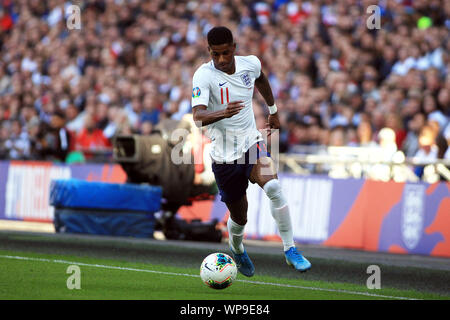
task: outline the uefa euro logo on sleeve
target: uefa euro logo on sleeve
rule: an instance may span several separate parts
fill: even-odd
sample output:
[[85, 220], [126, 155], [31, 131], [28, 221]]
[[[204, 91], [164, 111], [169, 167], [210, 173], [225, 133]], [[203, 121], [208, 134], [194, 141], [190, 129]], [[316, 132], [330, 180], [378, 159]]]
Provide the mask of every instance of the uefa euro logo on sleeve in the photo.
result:
[[246, 74], [241, 75], [241, 78], [245, 86], [250, 87], [251, 85], [251, 81], [249, 76], [248, 73], [244, 73]]
[[192, 97], [195, 98], [199, 97], [201, 95], [201, 91], [199, 87], [197, 87], [193, 88], [193, 90]]

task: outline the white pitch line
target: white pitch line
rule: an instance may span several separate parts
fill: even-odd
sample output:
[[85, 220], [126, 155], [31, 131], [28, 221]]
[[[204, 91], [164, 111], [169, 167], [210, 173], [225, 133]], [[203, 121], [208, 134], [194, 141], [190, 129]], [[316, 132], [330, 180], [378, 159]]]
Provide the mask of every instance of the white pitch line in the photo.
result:
[[275, 283], [255, 281], [245, 280], [236, 280], [236, 281], [254, 284], [259, 284], [275, 286], [284, 287], [303, 289], [307, 290], [320, 291], [340, 293], [366, 296], [382, 298], [390, 299], [407, 300], [417, 300], [419, 299], [405, 297], [395, 296], [391, 296], [375, 294], [365, 292], [353, 291], [341, 289], [335, 289], [315, 287], [311, 287], [294, 285]]
[[[96, 264], [92, 264], [56, 259], [37, 258], [20, 256], [0, 255], [0, 258], [20, 260], [45, 262], [65, 264], [100, 268], [118, 270], [143, 272], [176, 276], [199, 277], [199, 275], [159, 271], [116, 266]], [[373, 297], [389, 299], [410, 300], [418, 300], [412, 298], [397, 296], [391, 296], [368, 293], [366, 292], [352, 291], [341, 289], [336, 289], [312, 287], [266, 282], [259, 281], [241, 280], [238, 279], [234, 281], [252, 284], [293, 288], [309, 290], [349, 294], [359, 295]]]

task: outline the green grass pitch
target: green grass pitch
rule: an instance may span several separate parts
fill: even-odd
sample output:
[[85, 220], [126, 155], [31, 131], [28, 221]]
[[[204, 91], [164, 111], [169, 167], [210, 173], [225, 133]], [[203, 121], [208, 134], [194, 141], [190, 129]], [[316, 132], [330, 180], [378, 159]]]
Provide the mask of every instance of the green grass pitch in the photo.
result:
[[[239, 275], [231, 287], [221, 290], [214, 290], [203, 284], [199, 276], [199, 268], [185, 268], [166, 265], [124, 261], [117, 259], [108, 259], [58, 254], [48, 254], [20, 251], [0, 250], [0, 299], [6, 300], [15, 299], [78, 299], [139, 300], [143, 299], [162, 300], [296, 300], [312, 299], [314, 300], [381, 299], [448, 299], [449, 297], [409, 290], [386, 289], [370, 290], [363, 286], [345, 283], [335, 283], [297, 279], [290, 279], [256, 275], [250, 279]], [[80, 289], [69, 289], [67, 283], [73, 273], [68, 271], [69, 265], [78, 265], [80, 272]]]

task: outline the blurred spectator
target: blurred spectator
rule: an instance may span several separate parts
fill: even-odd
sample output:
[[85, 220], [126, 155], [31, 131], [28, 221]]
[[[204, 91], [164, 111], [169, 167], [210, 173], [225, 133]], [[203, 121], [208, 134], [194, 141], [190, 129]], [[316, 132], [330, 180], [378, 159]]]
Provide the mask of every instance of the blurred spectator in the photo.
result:
[[153, 126], [151, 122], [147, 121], [146, 121], [142, 123], [140, 129], [140, 134], [143, 135], [150, 135], [153, 129]]
[[344, 127], [340, 126], [337, 126], [331, 130], [329, 141], [329, 146], [346, 146], [345, 131]]
[[405, 129], [403, 127], [403, 123], [398, 113], [392, 112], [386, 116], [386, 127], [392, 129], [395, 135], [395, 142], [398, 149], [402, 149], [403, 144], [404, 140], [406, 137], [407, 133]]
[[74, 132], [78, 132], [82, 130], [83, 124], [84, 113], [80, 114], [77, 108], [73, 105], [70, 105], [66, 108], [65, 113], [65, 117], [67, 121], [66, 127], [71, 131]]
[[382, 157], [384, 161], [388, 161], [392, 160], [392, 157], [397, 150], [396, 135], [394, 130], [390, 128], [386, 127], [379, 131], [379, 145], [381, 149], [382, 155]]
[[13, 26], [14, 22], [12, 17], [9, 13], [4, 10], [4, 8], [0, 8], [0, 29], [2, 33], [4, 32], [6, 33], [10, 31]]
[[377, 144], [373, 139], [372, 129], [370, 121], [364, 120], [359, 123], [359, 124], [357, 128], [357, 134], [359, 145], [359, 146], [364, 147], [370, 147], [377, 146]]
[[108, 108], [110, 109], [105, 109], [106, 115], [103, 120], [103, 125], [99, 125], [98, 127], [103, 130], [103, 134], [107, 139], [111, 139], [117, 132], [118, 128], [117, 118], [118, 119], [122, 110], [117, 106], [113, 105]]
[[309, 141], [308, 136], [308, 125], [305, 123], [301, 121], [297, 121], [293, 123], [293, 128], [289, 137], [289, 144], [293, 145], [296, 144], [303, 145], [307, 145]]
[[159, 122], [159, 118], [161, 111], [157, 105], [157, 102], [155, 98], [152, 94], [148, 93], [144, 96], [143, 103], [143, 109], [141, 113], [140, 122], [143, 122], [148, 121], [152, 123], [154, 125], [158, 123]]
[[441, 110], [438, 109], [438, 106], [435, 99], [433, 95], [429, 94], [428, 94], [424, 96], [423, 107], [429, 121], [436, 121], [440, 128], [444, 128], [447, 125], [448, 119]]
[[60, 112], [55, 112], [51, 117], [49, 131], [47, 135], [49, 138], [51, 135], [51, 139], [47, 138], [46, 139], [52, 142], [47, 144], [47, 149], [46, 151], [47, 159], [54, 159], [58, 161], [64, 162], [69, 152], [73, 149], [74, 145], [73, 139], [74, 139], [73, 133], [68, 130], [65, 125], [65, 117], [64, 113]]
[[9, 136], [10, 128], [9, 122], [5, 121], [4, 121], [0, 123], [0, 160], [3, 160], [8, 158], [9, 154], [9, 150], [6, 145], [6, 141], [7, 141]]
[[46, 159], [46, 144], [44, 138], [44, 131], [48, 126], [47, 124], [40, 122], [37, 117], [30, 120], [27, 124], [27, 128], [28, 136], [30, 143], [30, 155], [29, 159], [34, 160], [41, 160]]
[[357, 131], [355, 127], [351, 125], [346, 127], [345, 134], [346, 145], [349, 146], [356, 147], [359, 145], [358, 140]]
[[420, 131], [426, 123], [426, 116], [422, 113], [416, 113], [412, 119], [408, 121], [408, 128], [409, 130], [406, 137], [402, 148], [405, 153], [406, 157], [412, 157], [416, 154], [419, 149], [419, 137]]
[[[427, 124], [421, 129], [419, 137], [419, 149], [414, 156], [418, 161], [426, 161], [424, 162], [436, 160], [438, 157], [439, 148], [436, 144], [436, 130], [431, 125]], [[414, 170], [417, 176], [422, 177], [424, 166], [417, 166]]]
[[104, 135], [102, 130], [96, 127], [93, 115], [87, 114], [84, 119], [84, 128], [76, 135], [75, 142], [75, 148], [76, 150], [84, 152], [86, 159], [92, 158], [94, 153], [103, 151], [106, 149], [111, 147], [111, 143]]
[[320, 145], [321, 143], [320, 138], [321, 128], [320, 124], [317, 123], [313, 123], [309, 125], [307, 136], [308, 134], [308, 137], [309, 145], [316, 146]]
[[22, 130], [22, 126], [19, 120], [11, 120], [10, 133], [7, 139], [4, 144], [5, 148], [9, 151], [8, 158], [14, 160], [24, 160], [28, 158], [30, 150], [30, 142], [28, 138], [27, 132]]

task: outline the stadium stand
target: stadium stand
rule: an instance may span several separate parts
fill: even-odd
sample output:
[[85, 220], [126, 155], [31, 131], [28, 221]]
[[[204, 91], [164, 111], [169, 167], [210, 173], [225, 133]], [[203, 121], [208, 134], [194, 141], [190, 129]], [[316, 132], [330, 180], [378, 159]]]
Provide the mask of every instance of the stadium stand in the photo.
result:
[[[166, 1], [104, 0], [69, 1], [1, 0], [0, 8], [0, 159], [65, 161], [76, 158], [80, 161], [107, 161], [111, 159], [111, 140], [115, 135], [147, 134], [164, 118], [179, 120], [190, 111], [191, 79], [195, 68], [209, 59], [205, 41], [206, 32], [214, 25], [227, 25], [236, 36], [239, 55], [255, 54], [261, 59], [275, 94], [282, 124], [279, 147], [284, 157], [294, 154], [288, 161], [290, 170], [295, 171], [294, 160], [303, 170], [333, 172], [334, 177], [355, 176], [355, 172], [345, 174], [330, 165], [329, 161], [303, 163], [299, 157], [332, 153], [332, 147], [350, 147], [351, 153], [359, 153], [358, 160], [370, 158], [367, 148], [388, 145], [383, 141], [389, 141], [388, 154], [381, 161], [410, 159], [416, 178], [423, 176], [425, 169], [416, 163], [424, 162], [441, 164], [442, 177], [449, 173], [444, 169], [450, 158], [450, 31], [450, 2], [443, 0], [410, 0], [380, 1], [381, 29], [368, 29], [366, 23], [370, 15], [366, 10], [372, 1], [340, 0], [300, 1], [275, 0], [269, 1], [224, 0], [212, 1]], [[81, 14], [81, 29], [67, 29], [66, 20], [70, 15], [70, 5], [79, 5]], [[260, 96], [255, 94], [254, 108], [258, 127], [263, 128], [267, 111]], [[381, 170], [388, 179], [393, 175]], [[405, 173], [403, 179], [410, 179], [410, 173]], [[375, 178], [369, 171], [364, 177]]]

